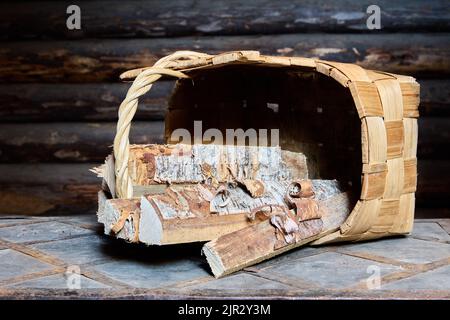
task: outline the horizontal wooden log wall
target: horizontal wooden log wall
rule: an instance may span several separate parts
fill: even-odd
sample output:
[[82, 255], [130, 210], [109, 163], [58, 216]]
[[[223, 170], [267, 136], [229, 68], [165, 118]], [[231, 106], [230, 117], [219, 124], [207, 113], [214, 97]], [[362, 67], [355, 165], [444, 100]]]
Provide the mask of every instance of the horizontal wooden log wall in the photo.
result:
[[[167, 1], [76, 1], [81, 9], [81, 30], [69, 31], [66, 27], [68, 1], [8, 1], [0, 3], [0, 213], [17, 214], [56, 214], [90, 212], [95, 210], [99, 181], [87, 170], [100, 162], [111, 149], [117, 117], [117, 109], [130, 84], [119, 82], [118, 75], [125, 70], [152, 64], [160, 57], [178, 49], [189, 49], [214, 53], [238, 49], [251, 49], [274, 55], [295, 55], [355, 63], [367, 68], [377, 69], [416, 76], [421, 85], [421, 98], [419, 128], [418, 166], [419, 174], [417, 196], [418, 215], [429, 217], [449, 215], [450, 199], [450, 81], [450, 3], [444, 0], [375, 1], [371, 0], [325, 1], [266, 0], [254, 1]], [[159, 143], [163, 137], [163, 119], [173, 81], [167, 81], [156, 84], [150, 94], [142, 98], [130, 138], [136, 143]], [[382, 29], [370, 31], [366, 26], [366, 8], [372, 4], [380, 5]]]

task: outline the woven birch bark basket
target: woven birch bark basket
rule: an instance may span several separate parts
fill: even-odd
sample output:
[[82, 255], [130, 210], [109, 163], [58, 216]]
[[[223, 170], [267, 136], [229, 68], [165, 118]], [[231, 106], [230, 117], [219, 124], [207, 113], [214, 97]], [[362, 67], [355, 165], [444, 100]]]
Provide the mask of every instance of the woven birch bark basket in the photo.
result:
[[138, 99], [150, 90], [154, 82], [163, 77], [178, 79], [171, 97], [166, 117], [165, 138], [170, 145], [171, 134], [178, 128], [185, 128], [192, 132], [194, 121], [202, 121], [203, 129], [218, 128], [224, 132], [229, 128], [251, 128], [260, 129], [280, 128], [280, 148], [306, 154], [309, 170], [309, 177], [315, 179], [336, 179], [345, 183], [351, 188], [354, 198], [351, 211], [339, 228], [311, 242], [316, 245], [342, 241], [358, 241], [408, 233], [412, 231], [417, 177], [417, 156], [419, 85], [412, 77], [365, 69], [357, 65], [306, 58], [265, 56], [256, 51], [238, 51], [212, 55], [187, 51], [179, 51], [161, 59], [153, 66], [125, 72], [120, 78], [134, 81], [119, 109], [119, 117], [114, 145], [114, 173], [105, 173], [112, 198], [125, 199], [136, 198], [135, 184], [138, 178], [130, 167], [130, 151], [136, 146], [130, 146], [129, 135], [132, 120], [138, 106]]

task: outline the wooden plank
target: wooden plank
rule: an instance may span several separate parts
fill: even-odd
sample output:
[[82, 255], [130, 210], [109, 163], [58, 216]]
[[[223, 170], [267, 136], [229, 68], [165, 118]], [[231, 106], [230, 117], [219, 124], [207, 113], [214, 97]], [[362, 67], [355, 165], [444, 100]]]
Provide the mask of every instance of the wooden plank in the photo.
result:
[[418, 139], [417, 156], [420, 159], [450, 159], [450, 127], [448, 118], [429, 117], [427, 118], [418, 118], [418, 129], [419, 135]]
[[[117, 121], [117, 110], [129, 87], [130, 83], [108, 83], [98, 84], [94, 83], [80, 84], [0, 84], [0, 122], [33, 122], [86, 121]], [[450, 79], [419, 79], [421, 100], [419, 110], [421, 117], [428, 116], [450, 116]], [[150, 93], [140, 98], [137, 112], [134, 118], [136, 120], [162, 120], [167, 107], [167, 103], [173, 85], [173, 81], [160, 81], [153, 86]]]
[[[68, 123], [16, 124], [2, 124], [2, 130], [0, 130], [0, 162], [59, 162], [91, 162], [95, 161], [102, 162], [111, 151], [111, 147], [116, 130], [116, 123], [93, 123], [72, 122]], [[162, 143], [164, 122], [160, 121], [153, 122], [136, 122], [131, 125], [130, 142], [143, 144], [152, 143]]]
[[436, 160], [430, 161], [422, 160], [418, 159], [418, 170], [416, 198], [416, 206], [437, 207], [450, 207], [450, 164], [448, 160]]
[[[0, 85], [0, 121], [29, 122], [56, 121], [113, 121], [117, 120], [118, 107], [126, 95], [131, 83], [98, 84], [91, 83], [87, 84], [6, 84]], [[149, 93], [139, 98], [139, 106], [134, 119], [139, 120], [163, 120], [167, 106], [167, 102], [173, 86], [174, 81], [162, 81], [155, 84]]]
[[0, 165], [0, 214], [34, 215], [49, 214], [53, 215], [62, 214], [68, 214], [93, 213], [96, 209], [97, 197], [97, 193], [100, 187], [100, 181], [89, 170], [94, 164], [89, 164], [69, 165], [47, 164], [32, 165], [28, 164], [20, 165], [16, 164], [6, 165]]
[[[310, 57], [339, 62], [354, 63], [366, 68], [382, 70], [402, 74], [408, 74], [417, 76], [450, 75], [449, 48], [447, 44], [449, 35], [445, 33], [433, 34], [385, 34], [377, 33], [370, 36], [359, 34], [350, 36], [343, 34], [322, 34], [318, 37], [314, 34], [287, 34], [272, 36], [229, 36], [192, 38], [188, 37], [164, 39], [103, 40], [59, 41], [44, 42], [38, 41], [6, 42], [0, 53], [0, 82], [90, 82], [117, 81], [122, 71], [152, 65], [157, 59], [181, 48], [193, 48], [198, 51], [213, 53], [236, 50], [259, 50], [263, 54]], [[416, 44], [412, 48], [411, 43]]]
[[[6, 163], [21, 162], [91, 162], [95, 161], [103, 162], [105, 156], [111, 153], [111, 147], [116, 128], [116, 123], [91, 123], [71, 122], [63, 123], [52, 123], [2, 124], [0, 132], [0, 162]], [[449, 138], [450, 118], [427, 117], [419, 119], [418, 159], [450, 159], [450, 142]], [[130, 142], [138, 144], [163, 143], [163, 131], [164, 123], [160, 121], [137, 121], [132, 123], [131, 130]], [[288, 128], [280, 128], [280, 137], [283, 133]]]
[[[1, 16], [0, 34], [7, 39], [26, 38], [53, 38], [116, 37], [162, 37], [218, 34], [267, 34], [311, 31], [332, 32], [368, 32], [366, 24], [367, 17], [366, 8], [373, 3], [369, 0], [351, 0], [345, 2], [345, 7], [338, 3], [325, 0], [310, 1], [290, 0], [273, 1], [265, 0], [250, 2], [241, 0], [227, 1], [216, 1], [212, 7], [208, 0], [193, 1], [183, 0], [181, 1], [78, 1], [82, 14], [82, 30], [69, 31], [66, 27], [66, 8], [72, 2], [66, 1], [28, 1], [17, 3], [13, 1], [4, 2], [0, 7]], [[380, 0], [375, 3], [382, 8], [381, 13], [382, 30], [414, 32], [421, 31], [449, 31], [450, 25], [446, 14], [449, 10], [448, 2], [437, 0], [427, 1], [425, 5], [422, 1], [392, 1]]]
[[428, 116], [446, 116], [450, 116], [450, 79], [436, 79], [430, 80], [420, 79], [418, 81], [420, 85], [420, 99], [419, 112], [421, 117]]

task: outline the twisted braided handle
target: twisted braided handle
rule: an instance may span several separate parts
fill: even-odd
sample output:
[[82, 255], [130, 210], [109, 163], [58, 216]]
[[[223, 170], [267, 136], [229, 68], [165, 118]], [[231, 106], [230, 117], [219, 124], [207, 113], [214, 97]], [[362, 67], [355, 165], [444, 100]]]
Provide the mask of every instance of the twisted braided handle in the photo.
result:
[[129, 154], [129, 135], [131, 123], [137, 109], [139, 97], [148, 92], [151, 88], [153, 83], [159, 79], [164, 75], [180, 78], [189, 78], [183, 73], [172, 69], [177, 68], [177, 62], [211, 57], [209, 55], [191, 51], [178, 51], [159, 60], [151, 67], [129, 71], [125, 73], [127, 77], [135, 77], [134, 81], [129, 89], [125, 98], [119, 107], [117, 129], [114, 141], [115, 172], [116, 182], [116, 194], [118, 198], [131, 198], [133, 195], [132, 180], [129, 174], [128, 166]]

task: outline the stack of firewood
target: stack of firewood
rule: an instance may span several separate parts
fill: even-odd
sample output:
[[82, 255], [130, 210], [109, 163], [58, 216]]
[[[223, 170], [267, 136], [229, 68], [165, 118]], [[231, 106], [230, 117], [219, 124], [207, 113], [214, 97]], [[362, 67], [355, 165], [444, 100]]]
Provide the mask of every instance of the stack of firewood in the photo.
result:
[[241, 269], [296, 247], [313, 241], [338, 229], [351, 210], [349, 195], [336, 180], [308, 180], [307, 158], [302, 154], [283, 150], [278, 147], [262, 147], [201, 144], [197, 145], [136, 145], [130, 147], [128, 170], [133, 183], [133, 196], [128, 199], [116, 198], [114, 160], [112, 155], [107, 157], [105, 164], [93, 170], [103, 179], [102, 189], [99, 193], [98, 221], [104, 224], [105, 233], [130, 242], [140, 242], [149, 245], [161, 245], [204, 241], [203, 252], [215, 276], [219, 277]]

